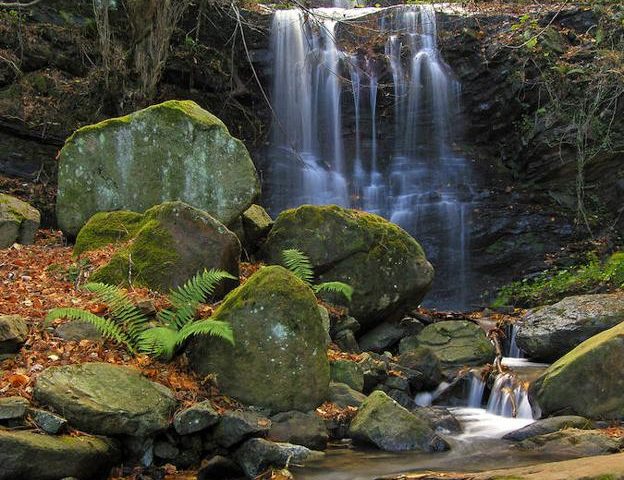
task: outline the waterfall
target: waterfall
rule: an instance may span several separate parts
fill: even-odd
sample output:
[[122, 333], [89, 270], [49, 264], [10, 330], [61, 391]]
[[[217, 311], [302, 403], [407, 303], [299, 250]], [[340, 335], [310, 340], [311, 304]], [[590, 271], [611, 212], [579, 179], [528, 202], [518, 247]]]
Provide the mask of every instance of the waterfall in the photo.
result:
[[[336, 38], [341, 21], [380, 9], [315, 9], [309, 14], [296, 9], [275, 11], [272, 25], [273, 78], [272, 105], [275, 113], [265, 171], [266, 201], [272, 214], [303, 204], [337, 204], [377, 213], [402, 226], [422, 243], [436, 269], [436, 280], [429, 298], [436, 307], [465, 308], [470, 280], [470, 257], [471, 169], [468, 161], [452, 149], [457, 132], [451, 127], [458, 122], [460, 86], [441, 57], [437, 44], [436, 15], [431, 5], [386, 8], [379, 13], [378, 28], [386, 37], [383, 55], [370, 50], [342, 51]], [[391, 94], [393, 118], [389, 129], [378, 118], [380, 100]], [[393, 135], [391, 140], [382, 136], [379, 126], [385, 127], [384, 135]]]
[[514, 358], [524, 358], [524, 355], [522, 351], [518, 346], [516, 340], [518, 331], [518, 327], [514, 324], [512, 324], [509, 329], [510, 330], [509, 341], [509, 346], [508, 350], [507, 357]]
[[477, 374], [471, 374], [470, 383], [469, 395], [467, 404], [469, 408], [481, 408], [483, 402], [483, 398], [485, 389], [485, 383], [477, 372]]

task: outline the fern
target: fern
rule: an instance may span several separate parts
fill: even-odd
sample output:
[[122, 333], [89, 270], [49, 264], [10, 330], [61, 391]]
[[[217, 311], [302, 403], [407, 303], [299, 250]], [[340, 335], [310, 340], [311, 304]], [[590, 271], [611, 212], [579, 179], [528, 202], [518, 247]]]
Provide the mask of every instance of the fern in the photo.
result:
[[158, 356], [166, 360], [171, 359], [175, 353], [178, 343], [178, 331], [168, 327], [154, 327], [147, 330], [142, 334], [138, 346], [140, 351], [145, 354]]
[[234, 338], [232, 329], [230, 323], [208, 318], [190, 323], [184, 326], [178, 333], [178, 345], [180, 345], [192, 336], [201, 335], [208, 335], [217, 337], [227, 341], [234, 346]]
[[310, 261], [306, 254], [296, 249], [287, 249], [282, 251], [282, 259], [285, 266], [297, 277], [308, 285], [311, 286], [314, 279], [314, 272]]
[[325, 292], [336, 293], [343, 295], [348, 301], [351, 301], [354, 289], [349, 285], [345, 283], [338, 281], [332, 281], [319, 284], [312, 287], [315, 293]]

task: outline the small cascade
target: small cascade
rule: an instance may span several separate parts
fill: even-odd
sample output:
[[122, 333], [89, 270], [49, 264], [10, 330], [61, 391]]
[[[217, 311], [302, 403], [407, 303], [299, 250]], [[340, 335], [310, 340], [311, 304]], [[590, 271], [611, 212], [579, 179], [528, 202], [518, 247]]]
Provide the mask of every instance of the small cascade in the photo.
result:
[[416, 395], [414, 399], [414, 403], [418, 406], [423, 407], [429, 406], [452, 385], [446, 382], [441, 382], [438, 386], [435, 391], [429, 392], [421, 392]]
[[468, 401], [468, 408], [481, 408], [483, 401], [484, 394], [485, 390], [485, 383], [482, 379], [480, 375], [472, 373], [470, 377], [470, 383]]
[[493, 414], [506, 417], [522, 418], [533, 419], [533, 414], [529, 401], [527, 388], [523, 382], [519, 382], [513, 374], [509, 373], [501, 373], [496, 377], [487, 405], [487, 411]]
[[509, 343], [508, 351], [506, 356], [512, 358], [524, 358], [524, 354], [517, 344], [516, 340], [517, 336], [518, 328], [516, 324], [513, 324], [510, 326]]

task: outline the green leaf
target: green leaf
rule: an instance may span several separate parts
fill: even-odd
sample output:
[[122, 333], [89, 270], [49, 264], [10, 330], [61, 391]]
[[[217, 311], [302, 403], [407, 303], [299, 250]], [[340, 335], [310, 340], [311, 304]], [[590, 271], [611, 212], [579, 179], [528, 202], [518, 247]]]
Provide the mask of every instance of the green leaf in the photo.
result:
[[234, 345], [234, 338], [233, 331], [230, 324], [227, 322], [215, 320], [209, 318], [190, 323], [184, 326], [178, 333], [177, 345], [181, 344], [192, 336], [199, 335], [210, 335], [224, 340]]
[[287, 269], [305, 283], [311, 285], [314, 278], [314, 272], [310, 261], [306, 254], [297, 249], [287, 249], [282, 251], [282, 260]]
[[328, 292], [341, 294], [349, 301], [351, 301], [354, 289], [349, 285], [345, 283], [337, 281], [327, 282], [319, 284], [313, 287], [314, 291], [318, 293], [323, 291]]

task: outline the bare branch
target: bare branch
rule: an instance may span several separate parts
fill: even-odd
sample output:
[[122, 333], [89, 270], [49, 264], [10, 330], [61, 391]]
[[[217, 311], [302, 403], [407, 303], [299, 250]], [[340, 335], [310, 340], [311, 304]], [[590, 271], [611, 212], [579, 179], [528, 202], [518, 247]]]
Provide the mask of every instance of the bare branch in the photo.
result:
[[15, 2], [0, 2], [0, 8], [5, 8], [16, 9], [27, 8], [35, 5], [41, 2], [43, 0], [33, 0], [27, 3]]

